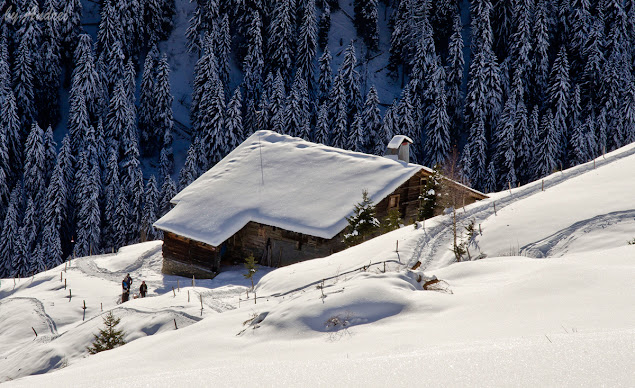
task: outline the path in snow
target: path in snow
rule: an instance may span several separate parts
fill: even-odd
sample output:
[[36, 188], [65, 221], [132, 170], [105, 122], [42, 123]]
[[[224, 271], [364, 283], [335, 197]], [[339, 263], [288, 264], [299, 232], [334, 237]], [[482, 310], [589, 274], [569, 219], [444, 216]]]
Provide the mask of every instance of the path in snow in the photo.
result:
[[[635, 147], [630, 147], [624, 151], [612, 153], [608, 155], [586, 163], [552, 175], [519, 188], [515, 188], [509, 195], [492, 200], [486, 200], [473, 204], [465, 210], [461, 209], [456, 214], [460, 217], [460, 221], [473, 219], [477, 225], [495, 214], [493, 201], [497, 211], [506, 207], [517, 201], [529, 197], [542, 191], [542, 182], [544, 182], [544, 190], [554, 187], [568, 180], [613, 162], [635, 154]], [[449, 243], [452, 239], [451, 214], [444, 216], [439, 224], [425, 230], [422, 236], [417, 243], [408, 264], [411, 268], [416, 262], [421, 262], [420, 270], [448, 265], [452, 262], [441, 262], [442, 255], [438, 254], [441, 249], [449, 249]], [[582, 228], [583, 224], [577, 223], [562, 231], [563, 235], [559, 240], [555, 235], [550, 241], [545, 241], [541, 248], [547, 252], [560, 241], [565, 238], [564, 236]], [[530, 253], [531, 243], [522, 248], [523, 252]], [[593, 219], [584, 221], [590, 227], [594, 225]], [[610, 214], [596, 217], [606, 217], [611, 218]], [[594, 220], [596, 224], [600, 220]]]
[[620, 211], [596, 216], [589, 219], [579, 221], [570, 226], [559, 231], [539, 241], [528, 244], [520, 248], [521, 255], [529, 257], [539, 258], [552, 257], [557, 255], [560, 256], [568, 251], [569, 247], [576, 241], [578, 236], [602, 228], [606, 228], [621, 223], [632, 223], [635, 217], [635, 209]]

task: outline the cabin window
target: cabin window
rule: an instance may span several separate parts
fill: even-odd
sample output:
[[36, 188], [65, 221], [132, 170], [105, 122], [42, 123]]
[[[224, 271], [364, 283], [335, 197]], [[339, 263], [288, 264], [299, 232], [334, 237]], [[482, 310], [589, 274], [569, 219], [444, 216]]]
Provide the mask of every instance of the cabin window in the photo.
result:
[[388, 206], [389, 210], [390, 209], [397, 207], [398, 207], [399, 203], [400, 195], [396, 194], [398, 195], [394, 195], [390, 196]]

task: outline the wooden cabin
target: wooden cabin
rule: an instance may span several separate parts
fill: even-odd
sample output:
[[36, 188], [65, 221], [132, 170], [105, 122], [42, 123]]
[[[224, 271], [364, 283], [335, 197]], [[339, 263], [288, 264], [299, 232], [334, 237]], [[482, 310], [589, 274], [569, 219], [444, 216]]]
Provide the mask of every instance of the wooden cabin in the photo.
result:
[[[351, 216], [365, 189], [376, 206], [377, 217], [383, 220], [391, 209], [398, 208], [403, 219], [407, 222], [415, 219], [422, 191], [433, 170], [408, 162], [410, 138], [397, 136], [389, 143], [385, 157], [364, 154], [325, 146], [269, 131], [257, 131], [220, 162], [172, 199], [174, 208], [154, 224], [164, 232], [163, 255], [163, 273], [206, 278], [215, 276], [223, 265], [243, 263], [246, 257], [253, 255], [260, 264], [276, 267], [325, 256], [344, 249], [343, 235], [348, 224], [346, 217]], [[447, 180], [446, 184], [464, 193], [465, 206], [487, 196], [453, 181]]]

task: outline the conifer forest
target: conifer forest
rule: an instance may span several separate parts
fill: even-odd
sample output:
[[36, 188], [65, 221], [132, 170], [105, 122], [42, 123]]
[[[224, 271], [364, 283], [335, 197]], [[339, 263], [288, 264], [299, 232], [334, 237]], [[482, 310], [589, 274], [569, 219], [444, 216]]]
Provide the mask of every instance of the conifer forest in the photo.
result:
[[[380, 155], [393, 135], [408, 135], [413, 141], [410, 161], [428, 166], [456, 163], [464, 182], [485, 193], [528, 183], [559, 170], [583, 163], [635, 140], [635, 1], [627, 0], [191, 0], [184, 29], [176, 29], [181, 0], [0, 0], [0, 277], [27, 276], [62, 263], [68, 257], [110, 252], [129, 244], [163, 237], [151, 225], [171, 208], [170, 199], [225, 156], [256, 130], [270, 130], [339, 148]], [[179, 32], [194, 63], [188, 97], [175, 99], [171, 74], [175, 71], [165, 51], [171, 36]], [[341, 40], [342, 19], [351, 23], [356, 39]], [[98, 23], [86, 23], [82, 15], [88, 6], [98, 10]], [[187, 106], [190, 115], [177, 123], [173, 109], [178, 104]]]

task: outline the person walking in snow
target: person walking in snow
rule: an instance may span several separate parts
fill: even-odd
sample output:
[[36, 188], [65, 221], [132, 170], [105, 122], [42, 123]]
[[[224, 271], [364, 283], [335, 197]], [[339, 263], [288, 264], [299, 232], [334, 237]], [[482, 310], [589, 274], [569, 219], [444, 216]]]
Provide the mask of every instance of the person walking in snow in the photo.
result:
[[145, 281], [142, 281], [142, 283], [139, 289], [140, 294], [141, 298], [145, 298], [147, 291], [147, 284], [146, 286]]
[[127, 277], [123, 279], [122, 284], [122, 303], [128, 301], [129, 297], [130, 284], [128, 283], [128, 279]]
[[128, 285], [128, 289], [130, 289], [132, 285], [133, 281], [129, 273], [128, 273], [125, 279], [127, 281]]

